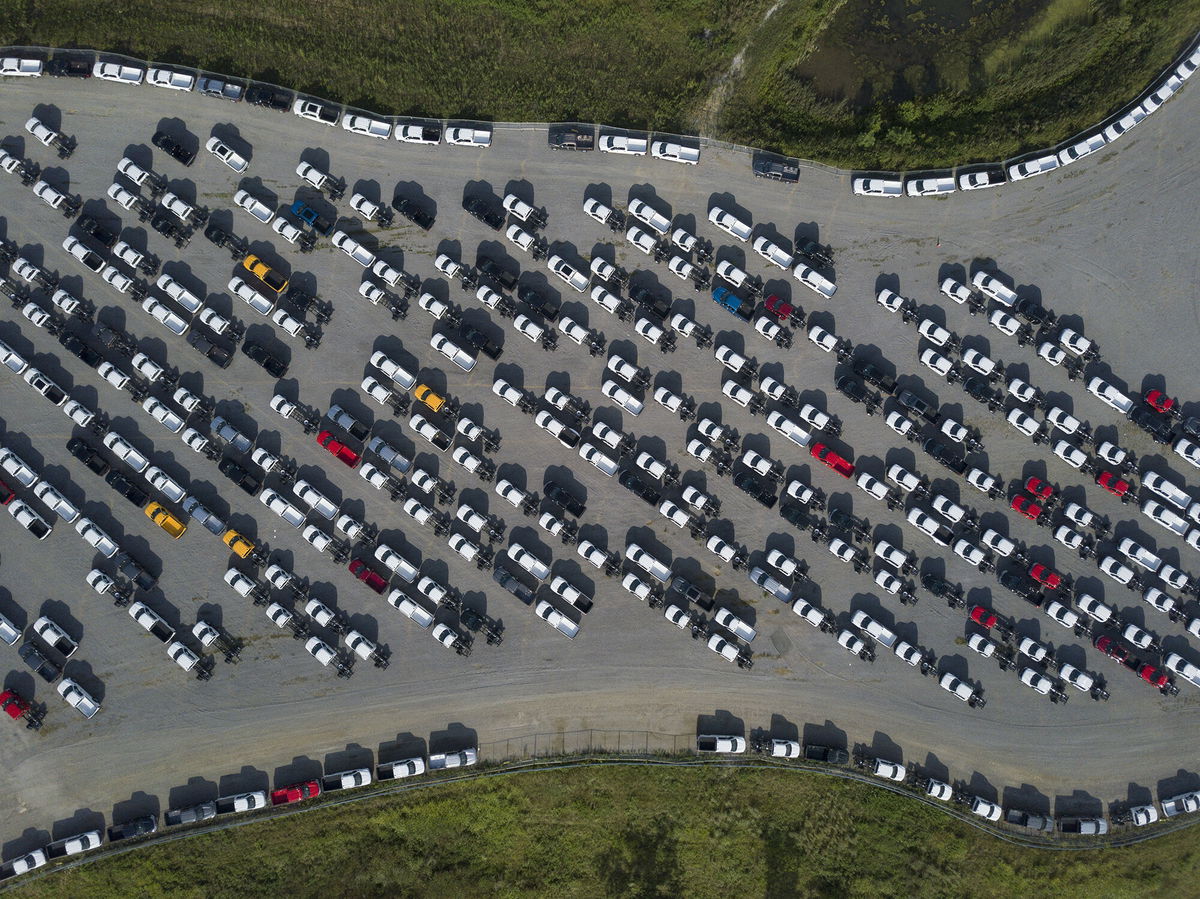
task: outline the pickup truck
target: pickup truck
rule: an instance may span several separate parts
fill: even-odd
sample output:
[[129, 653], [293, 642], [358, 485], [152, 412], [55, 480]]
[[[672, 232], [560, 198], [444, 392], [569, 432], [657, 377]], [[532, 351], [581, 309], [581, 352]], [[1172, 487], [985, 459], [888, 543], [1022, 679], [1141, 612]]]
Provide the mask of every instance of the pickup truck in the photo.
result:
[[805, 744], [804, 749], [804, 755], [807, 760], [836, 765], [844, 765], [849, 763], [849, 753], [845, 750], [813, 744]]
[[209, 801], [192, 806], [168, 810], [164, 815], [164, 823], [169, 826], [183, 825], [197, 823], [214, 818], [218, 813], [215, 801]]
[[1200, 792], [1188, 792], [1160, 801], [1164, 817], [1173, 817], [1185, 813], [1200, 811]]
[[477, 749], [473, 747], [454, 752], [431, 754], [429, 758], [429, 770], [439, 770], [462, 767], [473, 766], [478, 762]]
[[276, 88], [263, 84], [255, 84], [248, 89], [245, 96], [246, 102], [258, 106], [263, 106], [278, 111], [285, 112], [291, 109], [294, 99], [294, 94], [290, 91]]
[[51, 647], [57, 651], [65, 658], [71, 657], [78, 648], [78, 643], [69, 636], [60, 626], [47, 616], [41, 616], [33, 625], [33, 631]]
[[175, 629], [169, 626], [164, 619], [142, 602], [138, 601], [129, 606], [128, 613], [137, 623], [163, 643], [169, 643], [175, 637]]
[[53, 663], [46, 658], [32, 642], [28, 642], [19, 647], [19, 656], [38, 676], [48, 683], [56, 681], [61, 674], [61, 670]]
[[1103, 835], [1108, 833], [1108, 823], [1106, 819], [1100, 818], [1061, 818], [1058, 823], [1060, 832], [1084, 835]]
[[745, 321], [749, 322], [754, 315], [755, 305], [752, 301], [738, 297], [726, 288], [718, 287], [713, 289], [712, 296], [713, 300], [733, 314]]
[[1004, 819], [1009, 823], [1032, 830], [1049, 833], [1054, 831], [1054, 822], [1051, 818], [1016, 810], [1008, 810]]
[[865, 613], [861, 611], [855, 611], [852, 616], [852, 623], [863, 632], [871, 637], [878, 643], [888, 648], [892, 648], [896, 643], [898, 638], [895, 633], [884, 627]]
[[265, 791], [255, 791], [218, 798], [215, 802], [216, 814], [239, 813], [264, 808], [267, 804], [267, 795]]
[[800, 175], [799, 166], [788, 162], [774, 159], [761, 155], [756, 155], [752, 161], [752, 169], [755, 176], [780, 181], [794, 183], [799, 181]]
[[459, 127], [451, 127], [446, 129], [445, 136], [447, 143], [458, 145], [485, 148], [490, 146], [492, 135], [489, 130]]
[[696, 739], [696, 747], [698, 752], [707, 753], [744, 753], [746, 749], [746, 741], [743, 737], [730, 735], [698, 735]]
[[599, 147], [601, 151], [629, 155], [644, 155], [648, 147], [648, 141], [644, 138], [615, 134], [601, 135]]
[[147, 815], [119, 825], [114, 824], [108, 828], [108, 839], [109, 843], [155, 833], [157, 829], [157, 815]]
[[45, 852], [48, 859], [54, 859], [68, 857], [98, 848], [103, 843], [103, 836], [100, 830], [93, 830], [53, 842], [45, 847]]
[[482, 353], [494, 360], [499, 359], [504, 350], [480, 330], [470, 325], [463, 325], [461, 335], [465, 343], [477, 351]]
[[395, 133], [396, 139], [406, 142], [425, 144], [436, 144], [440, 143], [442, 133], [440, 126], [425, 124], [411, 124], [397, 127]]
[[585, 131], [573, 128], [557, 131], [551, 130], [548, 138], [550, 147], [554, 149], [589, 151], [595, 150], [595, 135], [593, 131]]
[[426, 767], [424, 759], [420, 757], [413, 758], [380, 764], [377, 768], [376, 776], [378, 780], [400, 779], [425, 773]]
[[369, 785], [372, 781], [371, 771], [367, 767], [326, 775], [321, 778], [321, 787], [323, 792], [330, 792]]
[[504, 223], [504, 214], [496, 208], [493, 198], [473, 197], [471, 198], [464, 198], [463, 207], [469, 214], [493, 230], [499, 231]]
[[517, 286], [518, 279], [517, 275], [505, 268], [491, 257], [481, 256], [478, 261], [478, 267], [480, 272], [488, 276], [505, 289], [511, 291]]
[[392, 207], [402, 215], [423, 230], [430, 230], [434, 222], [434, 217], [407, 198], [397, 197], [392, 201]]
[[291, 207], [291, 212], [322, 236], [328, 236], [334, 227], [335, 222], [322, 216], [312, 207], [302, 201], [296, 201]]
[[197, 87], [197, 92], [203, 95], [216, 97], [234, 102], [242, 100], [244, 89], [243, 85], [212, 76], [200, 76]]
[[92, 63], [90, 59], [78, 56], [56, 54], [46, 65], [46, 71], [50, 76], [87, 78], [92, 76]]
[[493, 569], [493, 578], [498, 584], [511, 593], [527, 605], [533, 604], [534, 592], [505, 568], [498, 566]]

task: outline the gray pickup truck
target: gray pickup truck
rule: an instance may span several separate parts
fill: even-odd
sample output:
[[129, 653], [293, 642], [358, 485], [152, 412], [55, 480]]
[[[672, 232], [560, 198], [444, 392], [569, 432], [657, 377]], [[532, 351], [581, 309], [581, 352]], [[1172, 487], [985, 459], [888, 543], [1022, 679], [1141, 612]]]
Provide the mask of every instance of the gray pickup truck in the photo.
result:
[[192, 806], [168, 810], [164, 815], [164, 821], [167, 826], [183, 825], [197, 823], [213, 818], [218, 814], [215, 801], [209, 801]]

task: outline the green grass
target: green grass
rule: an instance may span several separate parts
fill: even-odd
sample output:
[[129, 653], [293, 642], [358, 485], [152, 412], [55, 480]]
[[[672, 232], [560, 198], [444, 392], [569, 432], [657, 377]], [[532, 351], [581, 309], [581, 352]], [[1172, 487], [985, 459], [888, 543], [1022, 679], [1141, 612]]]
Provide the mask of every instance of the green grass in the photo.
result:
[[522, 774], [437, 787], [400, 797], [375, 799], [190, 839], [98, 861], [17, 889], [17, 897], [107, 896], [239, 897], [249, 895], [344, 896], [662, 897], [751, 896], [782, 897], [980, 896], [1133, 897], [1189, 895], [1200, 868], [1200, 837], [1194, 828], [1120, 850], [1062, 852], [1022, 849], [983, 834], [923, 804], [870, 787], [817, 775], [729, 769], [672, 769], [657, 767], [605, 767]]
[[808, 4], [794, 3], [774, 17], [794, 20], [771, 38], [757, 43], [719, 121], [723, 137], [852, 168], [903, 170], [1002, 159], [1027, 150], [1051, 146], [1104, 118], [1138, 94], [1200, 29], [1200, 0], [845, 0], [830, 12], [814, 45]]
[[[907, 170], [1003, 157], [1056, 143], [1107, 115], [1140, 91], [1200, 28], [1200, 0], [779, 0], [587, 0], [376, 0], [261, 0], [251, 4], [176, 0], [106, 3], [100, 15], [94, 0], [9, 1], [0, 20], [0, 43], [89, 46], [271, 81], [382, 113], [527, 121], [577, 120], [688, 133], [694, 131], [845, 167]], [[728, 77], [739, 52], [740, 68]]]
[[537, 121], [572, 119], [623, 121], [664, 129], [684, 127], [689, 110], [703, 99], [709, 72], [719, 69], [733, 54], [769, 0], [744, 0], [733, 5], [714, 0], [592, 0], [578, 4], [561, 0], [409, 0], [405, 3], [340, 0], [262, 0], [252, 3], [163, 0], [153, 3], [107, 2], [99, 15], [94, 0], [48, 0], [27, 4], [7, 3], [10, 13], [25, 7], [29, 16], [7, 15], [0, 24], [0, 42], [90, 46], [268, 80], [385, 113]]

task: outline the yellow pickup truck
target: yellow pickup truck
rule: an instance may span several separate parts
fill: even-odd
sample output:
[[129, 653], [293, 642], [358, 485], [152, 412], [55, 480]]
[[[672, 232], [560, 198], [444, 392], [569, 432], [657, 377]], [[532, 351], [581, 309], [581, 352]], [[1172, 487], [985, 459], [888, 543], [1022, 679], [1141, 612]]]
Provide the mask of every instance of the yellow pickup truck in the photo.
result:
[[255, 549], [255, 544], [243, 535], [233, 529], [228, 529], [222, 537], [223, 542], [237, 555], [242, 558], [248, 557]]
[[287, 288], [289, 282], [287, 278], [272, 268], [259, 257], [253, 254], [248, 254], [242, 262], [243, 267], [252, 274], [261, 280], [264, 285], [272, 291], [278, 294]]
[[423, 384], [419, 384], [413, 391], [415, 398], [420, 402], [424, 404], [430, 409], [435, 412], [440, 412], [447, 402], [446, 398], [440, 395], [427, 385]]
[[173, 538], [178, 540], [185, 532], [188, 527], [164, 505], [157, 502], [151, 502], [143, 509], [148, 518]]

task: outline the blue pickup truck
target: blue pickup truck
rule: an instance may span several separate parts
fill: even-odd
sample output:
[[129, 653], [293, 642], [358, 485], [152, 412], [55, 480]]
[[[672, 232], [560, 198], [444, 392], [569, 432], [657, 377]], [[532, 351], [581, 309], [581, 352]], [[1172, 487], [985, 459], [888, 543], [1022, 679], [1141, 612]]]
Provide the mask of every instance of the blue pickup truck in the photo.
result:
[[291, 212], [311, 227], [319, 234], [327, 237], [334, 227], [335, 222], [323, 217], [312, 207], [301, 201], [296, 201], [291, 208]]
[[712, 294], [713, 300], [741, 319], [748, 322], [752, 319], [755, 309], [755, 302], [739, 297], [726, 288], [722, 287], [713, 288]]

